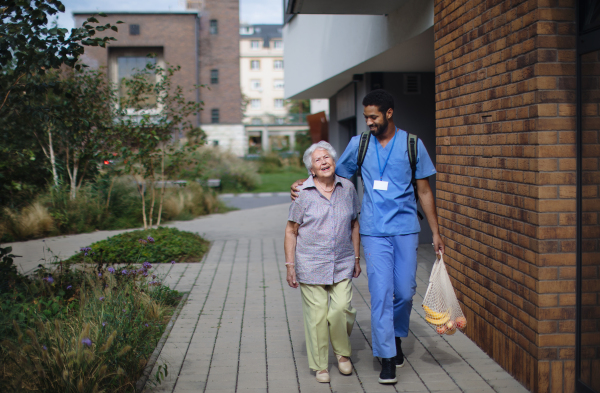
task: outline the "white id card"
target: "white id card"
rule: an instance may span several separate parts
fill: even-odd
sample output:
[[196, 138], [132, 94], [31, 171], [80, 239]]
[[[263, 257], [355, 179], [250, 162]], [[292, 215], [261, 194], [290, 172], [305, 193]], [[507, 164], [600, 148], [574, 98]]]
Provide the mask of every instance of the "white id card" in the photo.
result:
[[374, 183], [373, 189], [376, 190], [380, 190], [387, 191], [388, 187], [388, 182], [386, 181], [379, 181], [375, 180]]

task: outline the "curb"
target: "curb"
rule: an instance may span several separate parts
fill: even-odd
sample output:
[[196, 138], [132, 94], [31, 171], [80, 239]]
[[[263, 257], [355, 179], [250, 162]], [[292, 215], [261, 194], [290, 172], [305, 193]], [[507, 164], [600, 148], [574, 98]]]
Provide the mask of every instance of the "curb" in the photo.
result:
[[141, 392], [144, 388], [156, 363], [161, 352], [180, 313], [183, 306], [187, 300], [189, 293], [185, 293], [167, 325], [163, 334], [144, 369], [143, 374], [137, 382], [135, 386], [135, 392]]

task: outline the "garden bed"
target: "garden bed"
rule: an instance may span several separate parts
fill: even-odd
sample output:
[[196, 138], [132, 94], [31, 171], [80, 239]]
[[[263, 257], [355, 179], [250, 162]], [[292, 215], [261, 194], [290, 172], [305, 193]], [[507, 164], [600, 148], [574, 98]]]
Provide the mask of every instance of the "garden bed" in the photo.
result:
[[[167, 325], [182, 297], [180, 293], [161, 284], [161, 277], [154, 273], [155, 266], [145, 260], [147, 250], [152, 257], [159, 250], [168, 250], [172, 247], [186, 248], [184, 238], [204, 255], [208, 247], [208, 242], [196, 235], [167, 228], [161, 228], [144, 232], [145, 237], [140, 238], [142, 230], [120, 235], [128, 235], [111, 244], [137, 251], [136, 257], [127, 256], [135, 263], [115, 265], [102, 259], [109, 247], [96, 254], [93, 246], [81, 249], [82, 258], [93, 263], [80, 263], [75, 270], [70, 263], [60, 263], [51, 270], [41, 267], [30, 277], [20, 275], [13, 264], [10, 248], [0, 249], [0, 363], [0, 391], [91, 392], [105, 391], [116, 392], [135, 391], [137, 382], [141, 381]], [[159, 375], [154, 375], [149, 382], [161, 382], [155, 380]]]

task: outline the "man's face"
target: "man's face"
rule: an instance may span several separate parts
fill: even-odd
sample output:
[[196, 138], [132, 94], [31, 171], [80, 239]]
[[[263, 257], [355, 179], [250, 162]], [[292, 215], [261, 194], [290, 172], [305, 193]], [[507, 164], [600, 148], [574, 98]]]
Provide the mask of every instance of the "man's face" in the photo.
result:
[[382, 134], [387, 130], [388, 124], [388, 117], [391, 117], [392, 109], [389, 109], [386, 114], [381, 113], [378, 107], [374, 105], [370, 105], [364, 107], [364, 115], [367, 126], [372, 134], [376, 137]]

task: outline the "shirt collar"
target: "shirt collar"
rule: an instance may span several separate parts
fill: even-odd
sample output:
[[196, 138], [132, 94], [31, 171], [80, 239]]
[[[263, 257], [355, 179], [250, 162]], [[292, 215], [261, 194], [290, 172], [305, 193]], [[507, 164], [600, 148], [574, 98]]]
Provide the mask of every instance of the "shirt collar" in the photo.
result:
[[[304, 182], [303, 187], [306, 188], [312, 187], [316, 188], [316, 185], [314, 181], [314, 178], [311, 174], [308, 179]], [[334, 183], [337, 187], [337, 184], [339, 184], [343, 186], [342, 179], [342, 178], [337, 175], [333, 175], [335, 176]]]

